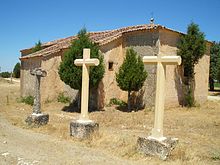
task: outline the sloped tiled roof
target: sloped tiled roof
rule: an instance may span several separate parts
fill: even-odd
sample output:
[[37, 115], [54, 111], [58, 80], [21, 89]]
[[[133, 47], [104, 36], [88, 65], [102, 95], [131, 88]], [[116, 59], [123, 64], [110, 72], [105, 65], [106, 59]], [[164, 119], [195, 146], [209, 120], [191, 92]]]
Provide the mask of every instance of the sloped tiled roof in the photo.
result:
[[[131, 26], [118, 29], [114, 30], [103, 31], [99, 32], [90, 32], [89, 35], [90, 39], [101, 46], [106, 44], [121, 37], [124, 33], [128, 33], [129, 32], [142, 30], [153, 29], [162, 28], [168, 29], [164, 27], [160, 25], [148, 24], [150, 25], [145, 24], [143, 25]], [[46, 47], [46, 48], [28, 55], [20, 57], [21, 60], [24, 59], [35, 57], [45, 56], [58, 52], [63, 49], [67, 48], [71, 45], [71, 41], [77, 38], [77, 36], [72, 36], [70, 37], [69, 37], [53, 41], [45, 43], [44, 43], [41, 45]], [[178, 32], [170, 29], [167, 30], [170, 30], [176, 32]]]

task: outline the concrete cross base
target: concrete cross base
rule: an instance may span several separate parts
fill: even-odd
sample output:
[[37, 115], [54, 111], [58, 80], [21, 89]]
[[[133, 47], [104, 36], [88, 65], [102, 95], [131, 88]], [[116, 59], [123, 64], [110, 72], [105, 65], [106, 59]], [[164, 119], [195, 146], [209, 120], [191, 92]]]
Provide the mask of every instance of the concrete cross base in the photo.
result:
[[32, 115], [28, 116], [26, 120], [25, 121], [29, 126], [38, 127], [44, 125], [46, 125], [48, 123], [49, 119], [49, 114], [42, 114], [44, 113], [37, 114], [33, 113]]
[[178, 142], [178, 139], [176, 138], [170, 138], [170, 137], [159, 140], [156, 139], [151, 137], [139, 137], [137, 142], [138, 148], [138, 150], [142, 152], [147, 155], [154, 155], [159, 156], [160, 159], [165, 160], [167, 159], [167, 156], [169, 156], [171, 151], [174, 149]]
[[83, 139], [91, 137], [92, 134], [96, 132], [98, 132], [99, 128], [99, 124], [91, 120], [86, 121], [82, 120], [75, 120], [77, 121], [72, 121], [70, 124], [70, 135], [75, 137], [78, 138]]

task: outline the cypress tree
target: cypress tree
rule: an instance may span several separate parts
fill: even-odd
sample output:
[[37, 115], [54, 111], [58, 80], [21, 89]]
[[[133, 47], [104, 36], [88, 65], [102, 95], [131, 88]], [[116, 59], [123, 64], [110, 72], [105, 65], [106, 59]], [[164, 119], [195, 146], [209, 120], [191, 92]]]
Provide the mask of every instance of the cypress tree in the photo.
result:
[[[98, 45], [94, 43], [89, 39], [89, 35], [87, 33], [86, 29], [81, 29], [77, 35], [78, 39], [74, 40], [71, 45], [69, 49], [64, 55], [64, 57], [61, 63], [60, 62], [59, 70], [58, 72], [61, 79], [64, 83], [68, 85], [72, 88], [81, 91], [82, 79], [82, 67], [77, 67], [79, 66], [74, 65], [74, 60], [77, 59], [82, 59], [83, 57], [83, 49], [86, 48], [90, 48], [90, 57], [93, 58], [97, 58], [101, 61], [99, 65], [94, 67], [90, 67], [89, 74], [90, 79], [89, 80], [90, 89], [93, 88], [93, 89], [98, 87], [99, 82], [100, 82], [104, 75], [105, 70], [103, 60], [103, 56], [100, 54]], [[79, 109], [79, 105], [80, 99], [78, 99], [78, 107]]]
[[130, 103], [131, 93], [133, 91], [139, 91], [143, 85], [145, 80], [147, 77], [147, 73], [144, 69], [144, 65], [142, 60], [140, 56], [138, 56], [136, 52], [131, 48], [126, 51], [126, 58], [125, 58], [123, 63], [119, 69], [119, 71], [120, 72], [116, 73], [116, 80], [118, 85], [122, 90], [127, 91], [128, 91], [128, 111], [132, 110], [131, 109], [131, 105]]
[[211, 48], [210, 53], [210, 63], [209, 78], [209, 82], [210, 90], [213, 91], [214, 89], [214, 80], [220, 80], [218, 77], [218, 76], [220, 72], [220, 43], [217, 43], [215, 41]]
[[15, 66], [13, 70], [13, 76], [16, 78], [20, 78], [20, 63], [18, 62]]
[[178, 50], [177, 54], [181, 56], [182, 60], [182, 64], [184, 72], [184, 76], [185, 78], [184, 85], [186, 86], [185, 97], [184, 95], [185, 101], [185, 105], [190, 107], [194, 105], [194, 78], [195, 72], [194, 70], [195, 66], [203, 56], [205, 52], [206, 48], [205, 37], [204, 33], [200, 32], [199, 26], [196, 24], [192, 22], [192, 23], [188, 25], [187, 34], [182, 36], [178, 45]]

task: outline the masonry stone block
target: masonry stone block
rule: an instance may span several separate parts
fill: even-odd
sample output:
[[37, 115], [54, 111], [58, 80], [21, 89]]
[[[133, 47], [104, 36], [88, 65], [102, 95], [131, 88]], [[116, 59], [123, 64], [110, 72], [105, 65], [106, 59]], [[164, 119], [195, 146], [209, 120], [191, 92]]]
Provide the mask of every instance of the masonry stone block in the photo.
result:
[[42, 113], [38, 114], [33, 114], [27, 117], [28, 118], [24, 121], [29, 125], [27, 126], [38, 127], [44, 125], [46, 125], [48, 123], [49, 119], [49, 114], [45, 114]]
[[164, 160], [168, 159], [167, 158], [170, 154], [173, 149], [174, 149], [178, 142], [178, 140], [177, 138], [173, 138], [169, 137], [162, 140], [158, 140], [153, 138], [147, 137], [139, 137], [137, 142], [138, 150], [143, 153], [147, 155], [149, 155], [158, 156], [160, 159]]
[[75, 120], [70, 123], [70, 135], [77, 138], [82, 139], [90, 138], [93, 134], [97, 133], [99, 129], [99, 124], [95, 122], [90, 120], [91, 121], [86, 122], [86, 121]]

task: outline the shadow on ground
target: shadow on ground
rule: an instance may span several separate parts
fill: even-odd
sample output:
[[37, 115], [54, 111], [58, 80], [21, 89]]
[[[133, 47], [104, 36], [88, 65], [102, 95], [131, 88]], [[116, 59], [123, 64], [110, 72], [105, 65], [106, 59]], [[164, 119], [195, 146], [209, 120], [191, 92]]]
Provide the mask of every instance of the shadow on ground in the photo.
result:
[[210, 95], [213, 96], [220, 96], [220, 89], [216, 89], [212, 91], [209, 90]]
[[129, 111], [127, 105], [123, 105], [125, 106], [116, 106], [115, 108], [120, 111], [123, 112], [128, 112], [128, 113], [131, 112], [136, 112], [140, 111], [144, 109], [144, 107], [135, 106], [131, 107], [131, 110]]
[[[77, 101], [75, 101], [71, 102], [68, 106], [64, 106], [62, 109], [62, 111], [67, 112], [74, 113], [74, 112], [78, 113], [82, 113], [81, 112], [80, 104], [79, 106]], [[102, 108], [101, 110], [95, 107], [90, 107], [89, 105], [89, 112], [92, 113], [90, 112], [104, 111]]]

